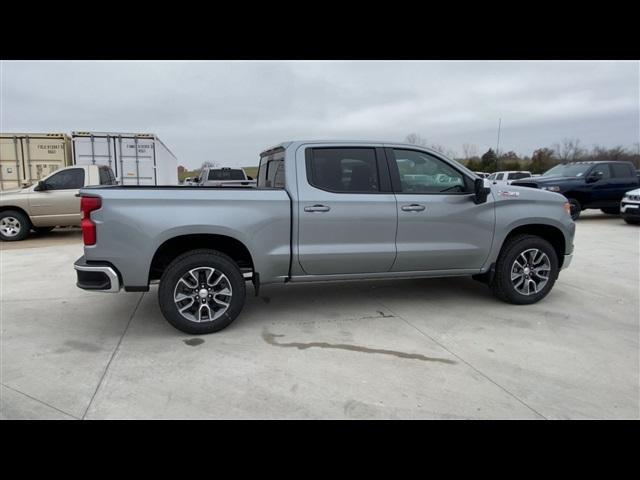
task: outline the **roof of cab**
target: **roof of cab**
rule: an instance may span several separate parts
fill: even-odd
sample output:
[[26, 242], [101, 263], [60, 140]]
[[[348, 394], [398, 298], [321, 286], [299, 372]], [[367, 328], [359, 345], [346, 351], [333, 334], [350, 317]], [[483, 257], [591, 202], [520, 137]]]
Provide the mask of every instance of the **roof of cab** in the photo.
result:
[[410, 148], [416, 148], [441, 155], [445, 155], [444, 154], [426, 146], [423, 146], [401, 142], [393, 141], [367, 140], [324, 139], [320, 140], [293, 140], [281, 142], [281, 143], [266, 149], [261, 152], [261, 155], [279, 148], [287, 148], [295, 144], [326, 144], [349, 145], [372, 145], [381, 146], [385, 145], [402, 146]]

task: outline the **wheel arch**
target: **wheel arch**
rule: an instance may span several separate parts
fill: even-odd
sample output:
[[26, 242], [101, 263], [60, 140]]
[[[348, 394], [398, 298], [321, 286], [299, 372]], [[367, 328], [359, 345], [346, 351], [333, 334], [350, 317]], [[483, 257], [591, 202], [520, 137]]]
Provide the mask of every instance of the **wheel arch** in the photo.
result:
[[510, 230], [503, 240], [500, 250], [501, 254], [509, 239], [518, 235], [527, 234], [537, 236], [546, 240], [552, 245], [557, 256], [558, 262], [558, 269], [562, 268], [564, 257], [566, 250], [566, 239], [561, 229], [553, 225], [537, 223], [520, 225]]
[[249, 269], [254, 272], [255, 265], [251, 253], [244, 243], [233, 237], [220, 234], [204, 233], [206, 234], [185, 234], [176, 236], [166, 240], [158, 247], [154, 253], [149, 269], [148, 282], [159, 279], [166, 268], [172, 261], [180, 255], [192, 250], [203, 249], [212, 249], [223, 253], [230, 257], [237, 264], [240, 269]]

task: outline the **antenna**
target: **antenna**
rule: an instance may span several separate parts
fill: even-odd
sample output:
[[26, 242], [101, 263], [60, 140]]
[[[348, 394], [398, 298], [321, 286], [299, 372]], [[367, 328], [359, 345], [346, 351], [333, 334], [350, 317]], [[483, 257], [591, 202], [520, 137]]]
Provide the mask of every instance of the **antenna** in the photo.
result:
[[496, 156], [496, 171], [499, 171], [498, 167], [499, 151], [500, 134], [501, 126], [501, 118], [499, 118], [498, 133], [497, 139]]

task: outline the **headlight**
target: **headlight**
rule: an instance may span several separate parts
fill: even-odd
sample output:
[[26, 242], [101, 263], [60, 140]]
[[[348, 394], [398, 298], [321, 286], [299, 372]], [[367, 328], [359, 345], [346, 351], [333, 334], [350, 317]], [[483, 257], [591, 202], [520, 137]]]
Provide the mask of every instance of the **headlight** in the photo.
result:
[[544, 186], [540, 189], [551, 191], [554, 192], [558, 192], [560, 191], [560, 187], [558, 186]]

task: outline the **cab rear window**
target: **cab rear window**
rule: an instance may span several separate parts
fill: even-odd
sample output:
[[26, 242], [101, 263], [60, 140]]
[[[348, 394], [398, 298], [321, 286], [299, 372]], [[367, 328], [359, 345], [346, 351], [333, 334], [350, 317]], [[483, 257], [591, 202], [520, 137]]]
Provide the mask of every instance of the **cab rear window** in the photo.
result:
[[99, 167], [99, 177], [100, 185], [116, 185], [116, 179], [114, 174], [110, 167]]

